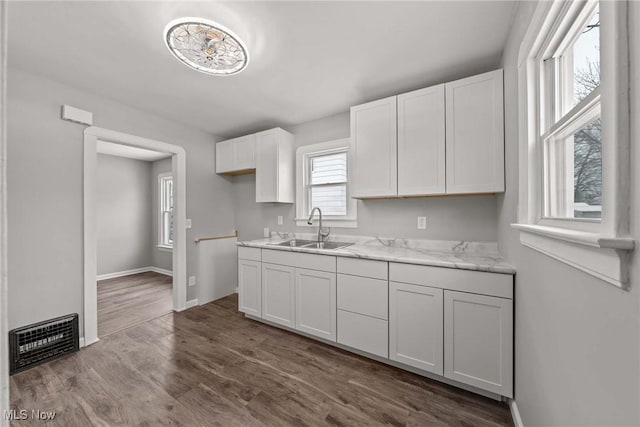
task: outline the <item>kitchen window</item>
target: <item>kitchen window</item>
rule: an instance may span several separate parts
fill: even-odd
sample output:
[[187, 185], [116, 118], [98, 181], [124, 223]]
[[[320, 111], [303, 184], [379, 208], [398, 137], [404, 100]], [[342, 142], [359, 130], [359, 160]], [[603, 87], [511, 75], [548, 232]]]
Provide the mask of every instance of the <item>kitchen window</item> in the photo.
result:
[[629, 84], [627, 42], [627, 2], [575, 2], [553, 1], [539, 4], [522, 43], [518, 60], [520, 145], [519, 223], [512, 226], [520, 230], [521, 243], [619, 287], [626, 288], [628, 284], [628, 252], [634, 248], [634, 242], [629, 236], [629, 116], [628, 92]]
[[296, 158], [297, 183], [296, 200], [296, 221], [298, 226], [308, 226], [307, 221], [312, 208], [317, 207], [322, 210], [324, 223], [329, 226], [340, 227], [356, 227], [356, 201], [349, 196], [349, 139], [343, 139], [298, 148]]
[[159, 222], [159, 239], [158, 247], [161, 248], [170, 249], [173, 247], [174, 235], [174, 211], [173, 188], [173, 177], [171, 173], [167, 173], [165, 174], [160, 174], [158, 178], [159, 186]]

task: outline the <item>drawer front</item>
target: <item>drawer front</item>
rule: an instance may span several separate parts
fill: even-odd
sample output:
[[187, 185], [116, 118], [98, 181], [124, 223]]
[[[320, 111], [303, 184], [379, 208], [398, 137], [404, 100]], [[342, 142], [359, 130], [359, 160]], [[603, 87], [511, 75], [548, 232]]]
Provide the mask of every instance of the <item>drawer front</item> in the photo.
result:
[[420, 285], [472, 293], [513, 299], [513, 275], [437, 267], [395, 263], [389, 263], [389, 273], [390, 281]]
[[388, 320], [388, 282], [385, 280], [374, 279], [350, 275], [338, 274], [337, 285], [337, 305], [339, 309], [378, 318], [384, 320]]
[[337, 321], [338, 343], [385, 358], [388, 358], [388, 322], [383, 320], [345, 311], [338, 310]]
[[378, 279], [387, 280], [388, 278], [388, 263], [385, 261], [380, 261], [361, 259], [338, 257], [337, 262], [337, 272], [347, 274]]
[[277, 250], [262, 250], [262, 261], [269, 263], [281, 265], [285, 265], [314, 270], [330, 272], [336, 272], [336, 256], [329, 256]]
[[238, 246], [238, 258], [247, 260], [256, 261], [261, 261], [261, 249], [257, 248]]

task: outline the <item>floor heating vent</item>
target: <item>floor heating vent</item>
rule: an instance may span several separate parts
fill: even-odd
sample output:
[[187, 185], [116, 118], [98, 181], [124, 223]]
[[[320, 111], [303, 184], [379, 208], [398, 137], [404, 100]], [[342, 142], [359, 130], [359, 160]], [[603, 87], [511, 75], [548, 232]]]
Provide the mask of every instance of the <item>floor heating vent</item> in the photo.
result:
[[60, 357], [66, 354], [79, 350], [78, 314], [71, 314], [15, 329], [9, 332], [10, 358], [10, 375], [30, 368], [34, 366]]

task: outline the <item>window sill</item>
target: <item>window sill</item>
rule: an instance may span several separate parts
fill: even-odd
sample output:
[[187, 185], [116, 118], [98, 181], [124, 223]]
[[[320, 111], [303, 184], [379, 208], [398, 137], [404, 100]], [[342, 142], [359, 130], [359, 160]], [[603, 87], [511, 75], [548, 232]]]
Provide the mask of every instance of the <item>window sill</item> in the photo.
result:
[[173, 247], [168, 245], [158, 244], [157, 243], [156, 248], [159, 250], [165, 252], [172, 252]]
[[[323, 219], [323, 227], [348, 228], [357, 228], [357, 219]], [[316, 217], [314, 218], [313, 225], [308, 225], [308, 218], [295, 218], [296, 226], [301, 227], [316, 227], [318, 226]]]
[[628, 268], [630, 252], [634, 250], [635, 244], [634, 240], [628, 237], [615, 237], [589, 232], [530, 224], [511, 224], [513, 228], [520, 230], [520, 242], [524, 245], [585, 272], [617, 287], [627, 289], [629, 280]]

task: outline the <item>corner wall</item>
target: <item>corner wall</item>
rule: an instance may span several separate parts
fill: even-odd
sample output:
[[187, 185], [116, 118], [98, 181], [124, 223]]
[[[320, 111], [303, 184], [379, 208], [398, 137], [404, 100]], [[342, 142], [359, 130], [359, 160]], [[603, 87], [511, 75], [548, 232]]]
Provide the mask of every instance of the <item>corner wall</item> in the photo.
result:
[[152, 237], [148, 214], [152, 211], [151, 196], [151, 163], [143, 161], [101, 154], [98, 154], [97, 169], [97, 275], [126, 271], [150, 266]]
[[[498, 237], [500, 250], [517, 269], [515, 292], [515, 399], [525, 426], [640, 425], [640, 270], [638, 250], [634, 252], [631, 268], [631, 291], [623, 291], [520, 244], [518, 231], [511, 228], [509, 224], [517, 222], [518, 188], [518, 95], [517, 64], [519, 47], [536, 5], [532, 2], [521, 2], [503, 58], [505, 73], [505, 106], [506, 170], [507, 192], [498, 198]], [[632, 83], [632, 216], [631, 232], [636, 241], [640, 243], [640, 151], [638, 144], [640, 135], [640, 3], [630, 2], [629, 22], [631, 27]]]

